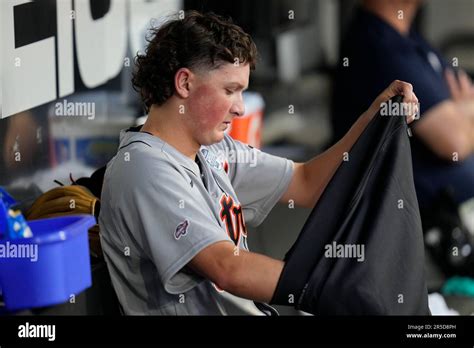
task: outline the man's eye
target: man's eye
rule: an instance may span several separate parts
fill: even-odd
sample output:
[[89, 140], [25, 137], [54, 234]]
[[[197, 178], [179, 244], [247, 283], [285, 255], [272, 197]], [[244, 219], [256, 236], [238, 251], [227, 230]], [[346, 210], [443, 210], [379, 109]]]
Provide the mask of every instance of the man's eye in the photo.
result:
[[233, 91], [229, 89], [226, 89], [226, 94], [229, 95], [233, 94]]

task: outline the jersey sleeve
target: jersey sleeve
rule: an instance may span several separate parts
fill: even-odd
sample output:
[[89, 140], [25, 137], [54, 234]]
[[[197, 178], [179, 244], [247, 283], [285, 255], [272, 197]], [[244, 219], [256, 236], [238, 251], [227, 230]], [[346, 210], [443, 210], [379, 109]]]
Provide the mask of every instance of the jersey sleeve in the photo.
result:
[[257, 226], [262, 223], [265, 218], [281, 197], [288, 187], [293, 174], [293, 161], [268, 154], [241, 142], [237, 141], [226, 135], [225, 139], [222, 143], [226, 148], [227, 159], [229, 167], [228, 173], [233, 187], [240, 202], [243, 208], [246, 223], [252, 226]]
[[172, 294], [182, 293], [189, 290], [199, 283], [203, 279], [183, 268], [189, 261], [207, 246], [220, 241], [231, 241], [218, 223], [215, 216], [204, 200], [196, 185], [192, 185], [189, 177], [184, 171], [163, 160], [146, 167], [137, 165], [134, 174], [135, 184], [128, 197], [130, 201], [130, 215], [139, 222], [135, 225], [141, 227], [144, 250], [153, 262], [157, 270], [160, 279], [166, 291]]

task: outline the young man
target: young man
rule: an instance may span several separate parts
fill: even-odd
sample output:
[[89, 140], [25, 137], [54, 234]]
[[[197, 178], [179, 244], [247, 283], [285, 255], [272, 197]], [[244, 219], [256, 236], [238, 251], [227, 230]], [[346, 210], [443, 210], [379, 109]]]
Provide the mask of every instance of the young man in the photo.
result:
[[[291, 199], [300, 206], [313, 207], [343, 159], [343, 153], [350, 149], [383, 102], [397, 94], [403, 94], [407, 102], [417, 102], [410, 84], [396, 81], [377, 98], [374, 103], [355, 123], [349, 132], [333, 147], [307, 163], [297, 163], [261, 152], [228, 137], [225, 132], [233, 118], [244, 115], [243, 91], [248, 87], [250, 69], [254, 69], [257, 53], [253, 41], [241, 28], [216, 15], [188, 12], [183, 19], [172, 20], [155, 30], [144, 55], [138, 55], [133, 82], [148, 110], [148, 118], [140, 131], [122, 132], [118, 153], [108, 164], [103, 187], [100, 223], [103, 250], [120, 303], [127, 314], [201, 315], [250, 314], [263, 314], [253, 302], [270, 302], [284, 262], [248, 251], [246, 224], [258, 226], [278, 201], [287, 202]], [[252, 158], [244, 163], [231, 160], [237, 158]]]

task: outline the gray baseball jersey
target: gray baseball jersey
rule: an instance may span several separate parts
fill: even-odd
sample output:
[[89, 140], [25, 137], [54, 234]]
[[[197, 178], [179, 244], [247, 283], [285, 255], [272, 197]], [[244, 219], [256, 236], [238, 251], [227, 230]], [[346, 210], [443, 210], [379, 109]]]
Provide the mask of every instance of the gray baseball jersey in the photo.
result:
[[292, 161], [267, 154], [225, 136], [224, 140], [211, 146], [202, 146], [197, 155], [200, 165], [157, 137], [143, 132], [122, 131], [119, 150], [114, 158], [108, 163], [103, 186], [99, 221], [103, 251], [117, 295], [126, 314], [187, 315], [262, 315], [252, 301], [238, 297], [220, 289], [210, 281], [195, 274], [186, 265], [196, 255], [207, 246], [220, 241], [227, 241], [242, 249], [248, 250], [246, 225], [255, 226], [260, 224], [288, 187], [293, 171]]

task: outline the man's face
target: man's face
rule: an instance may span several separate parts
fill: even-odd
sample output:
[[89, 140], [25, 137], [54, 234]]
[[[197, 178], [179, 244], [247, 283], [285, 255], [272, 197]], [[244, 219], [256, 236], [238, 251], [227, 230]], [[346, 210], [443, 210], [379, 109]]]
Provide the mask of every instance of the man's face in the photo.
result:
[[233, 118], [244, 115], [244, 106], [242, 93], [248, 86], [250, 69], [248, 64], [236, 66], [230, 63], [227, 63], [219, 68], [208, 72], [199, 72], [194, 75], [189, 97], [186, 103], [186, 122], [195, 141], [201, 145], [210, 145], [221, 141], [224, 137], [224, 132], [229, 126]]

